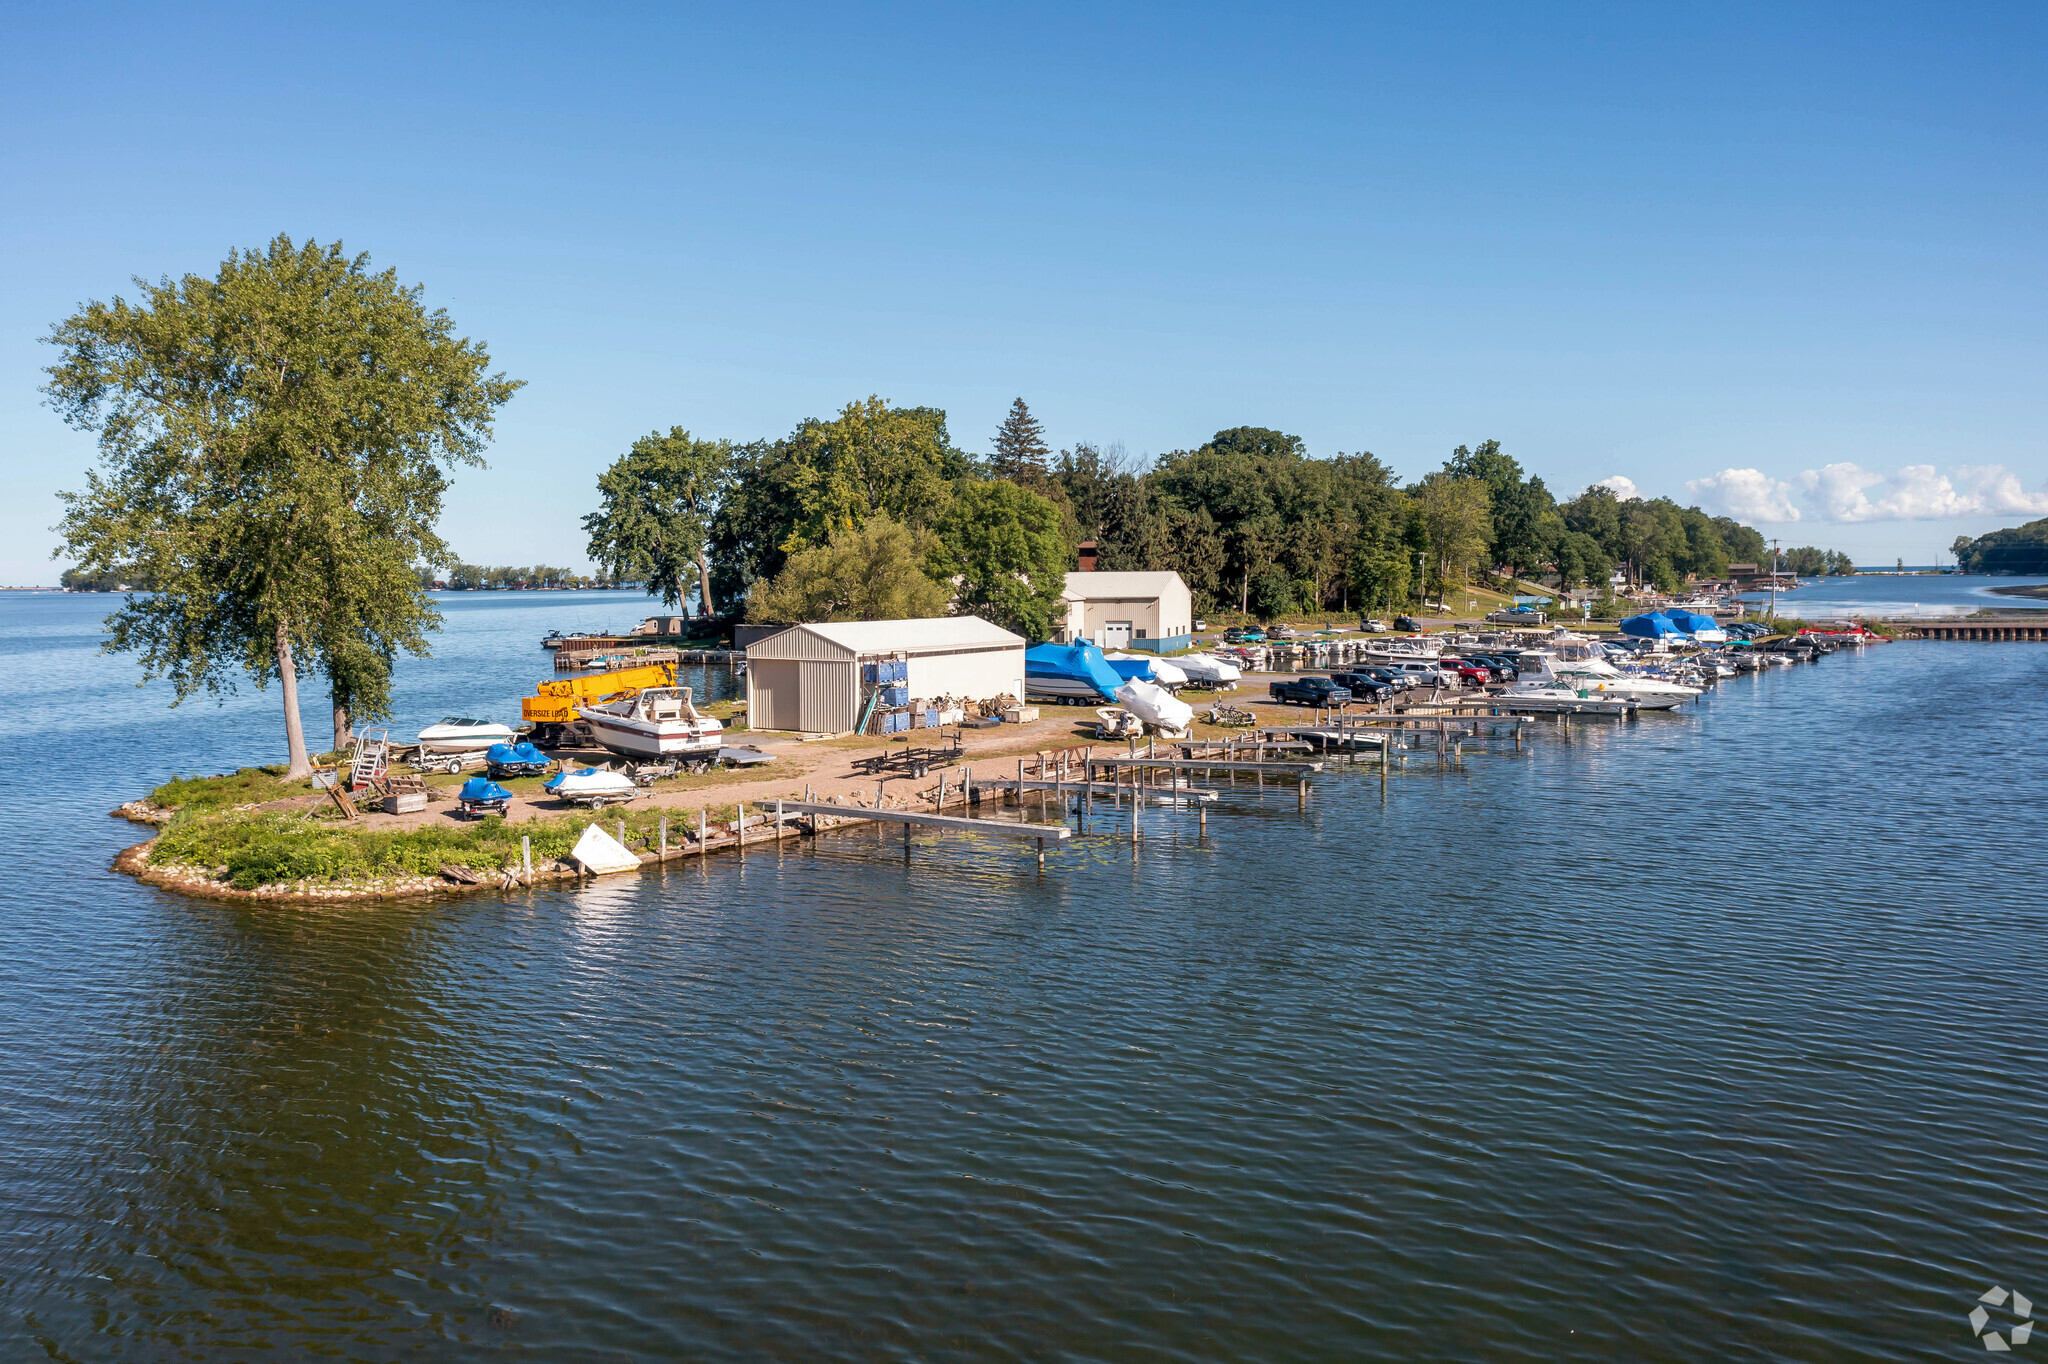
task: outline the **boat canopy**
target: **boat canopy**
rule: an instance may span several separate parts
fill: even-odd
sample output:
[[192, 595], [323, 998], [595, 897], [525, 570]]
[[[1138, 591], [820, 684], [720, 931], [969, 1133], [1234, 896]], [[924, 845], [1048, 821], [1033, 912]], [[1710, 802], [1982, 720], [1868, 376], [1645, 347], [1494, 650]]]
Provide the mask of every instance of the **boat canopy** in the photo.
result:
[[1654, 612], [1626, 618], [1620, 622], [1619, 628], [1622, 633], [1635, 637], [1652, 639], [1681, 637], [1685, 633], [1662, 613]]
[[1125, 680], [1104, 658], [1100, 649], [1088, 644], [1065, 645], [1043, 644], [1025, 650], [1026, 678], [1037, 677], [1083, 683], [1092, 687], [1106, 700], [1115, 701], [1117, 689], [1125, 684]]

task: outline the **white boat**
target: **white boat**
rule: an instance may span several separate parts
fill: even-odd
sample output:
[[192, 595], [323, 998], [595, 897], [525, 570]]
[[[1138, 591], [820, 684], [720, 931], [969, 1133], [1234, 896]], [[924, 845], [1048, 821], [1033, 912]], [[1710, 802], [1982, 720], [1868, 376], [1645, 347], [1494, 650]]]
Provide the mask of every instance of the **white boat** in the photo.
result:
[[1159, 730], [1184, 733], [1193, 722], [1193, 708], [1156, 685], [1140, 680], [1131, 680], [1116, 690], [1116, 698], [1124, 707], [1147, 725]]
[[1526, 680], [1521, 680], [1493, 698], [1493, 703], [1509, 712], [1625, 715], [1640, 709], [1636, 702], [1626, 697], [1599, 694], [1588, 690]]
[[1174, 659], [1175, 665], [1194, 683], [1205, 686], [1220, 687], [1234, 684], [1242, 678], [1242, 670], [1233, 663], [1212, 655], [1193, 654]]
[[596, 807], [608, 803], [629, 801], [637, 795], [638, 787], [628, 776], [602, 768], [574, 770], [565, 770], [542, 784], [545, 790], [557, 798], [569, 803]]
[[481, 753], [496, 745], [512, 743], [516, 734], [509, 726], [468, 717], [448, 717], [418, 732], [417, 740], [424, 754], [458, 754]]
[[1521, 668], [1523, 677], [1533, 683], [1632, 699], [1643, 709], [1671, 709], [1703, 694], [1701, 689], [1623, 672], [1585, 648], [1523, 653]]
[[1162, 686], [1171, 687], [1188, 684], [1192, 675], [1178, 666], [1179, 660], [1169, 660], [1161, 657], [1121, 653], [1105, 653], [1105, 659], [1111, 661], [1142, 661], [1151, 664], [1149, 680]]
[[689, 687], [652, 687], [614, 701], [578, 707], [578, 716], [590, 725], [595, 740], [609, 751], [636, 758], [661, 760], [700, 755], [715, 757], [724, 745], [722, 723], [697, 711]]

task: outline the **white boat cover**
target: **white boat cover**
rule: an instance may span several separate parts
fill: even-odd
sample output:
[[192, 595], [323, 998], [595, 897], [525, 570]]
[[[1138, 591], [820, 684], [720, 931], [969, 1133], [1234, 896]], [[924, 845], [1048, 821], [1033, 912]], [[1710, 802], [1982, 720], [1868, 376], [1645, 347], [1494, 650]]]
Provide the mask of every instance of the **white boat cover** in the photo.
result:
[[1175, 686], [1187, 683], [1192, 675], [1178, 666], [1178, 660], [1170, 660], [1160, 657], [1121, 653], [1105, 654], [1105, 659], [1119, 661], [1145, 661], [1151, 664], [1150, 681], [1164, 686]]
[[557, 797], [573, 801], [597, 798], [611, 798], [631, 796], [639, 790], [632, 780], [623, 774], [601, 769], [586, 769], [581, 771], [564, 771], [544, 784], [544, 788]]
[[588, 825], [570, 855], [590, 873], [597, 874], [638, 870], [640, 866], [639, 858], [597, 825]]
[[1189, 679], [1207, 682], [1235, 682], [1242, 678], [1242, 670], [1236, 665], [1213, 655], [1192, 654], [1176, 658], [1173, 662]]
[[1159, 686], [1140, 680], [1131, 680], [1117, 690], [1116, 699], [1126, 708], [1146, 723], [1155, 727], [1180, 731], [1192, 724], [1194, 712], [1192, 707], [1174, 697]]

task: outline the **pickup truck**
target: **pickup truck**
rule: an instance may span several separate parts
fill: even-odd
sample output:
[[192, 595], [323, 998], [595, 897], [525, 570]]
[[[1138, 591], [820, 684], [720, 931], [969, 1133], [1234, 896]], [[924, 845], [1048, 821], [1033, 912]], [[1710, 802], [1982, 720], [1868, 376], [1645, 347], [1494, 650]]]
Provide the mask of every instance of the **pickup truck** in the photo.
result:
[[1353, 699], [1351, 691], [1324, 677], [1308, 677], [1290, 681], [1277, 681], [1270, 684], [1270, 693], [1273, 699], [1320, 707], [1344, 705]]

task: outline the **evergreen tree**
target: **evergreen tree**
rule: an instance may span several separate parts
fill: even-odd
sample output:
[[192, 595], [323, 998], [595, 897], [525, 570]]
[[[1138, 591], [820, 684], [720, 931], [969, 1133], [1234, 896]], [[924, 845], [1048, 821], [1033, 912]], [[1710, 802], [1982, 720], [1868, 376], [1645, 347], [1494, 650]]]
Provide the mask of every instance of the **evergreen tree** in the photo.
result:
[[1024, 485], [1042, 482], [1048, 477], [1048, 462], [1051, 452], [1041, 426], [1022, 398], [1018, 397], [1014, 401], [995, 438], [990, 467], [994, 476]]

